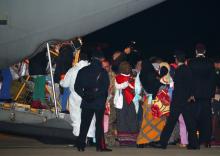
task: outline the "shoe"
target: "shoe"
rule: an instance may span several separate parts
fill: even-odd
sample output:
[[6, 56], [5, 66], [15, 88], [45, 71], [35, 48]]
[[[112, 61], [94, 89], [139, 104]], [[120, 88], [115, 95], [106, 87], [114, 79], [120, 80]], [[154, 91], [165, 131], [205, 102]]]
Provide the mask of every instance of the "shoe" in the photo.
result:
[[80, 151], [84, 152], [85, 150], [86, 149], [82, 147], [78, 147], [77, 145], [77, 150]]
[[176, 145], [180, 142], [178, 138], [177, 140], [172, 141], [174, 142], [170, 142], [167, 144], [172, 145]]
[[176, 145], [178, 143], [174, 142], [170, 142], [167, 144], [172, 145]]
[[204, 145], [205, 148], [211, 148], [211, 143], [209, 142], [205, 142]]
[[99, 152], [112, 152], [112, 149], [106, 148], [100, 149], [102, 148], [97, 148], [96, 151]]
[[139, 148], [144, 148], [144, 144], [137, 144], [136, 147]]
[[199, 150], [201, 148], [199, 146], [195, 146], [187, 145], [187, 149], [190, 150]]
[[78, 142], [75, 144], [75, 148], [76, 147], [78, 151], [80, 151], [84, 152], [85, 150], [85, 144]]
[[87, 142], [86, 145], [92, 147], [96, 146], [96, 143], [93, 142], [93, 138], [87, 138]]
[[186, 148], [187, 146], [187, 144], [179, 144], [179, 147], [182, 148]]
[[61, 113], [70, 114], [69, 111], [65, 110], [63, 111], [61, 111]]
[[154, 148], [166, 149], [167, 148], [166, 145], [161, 144], [158, 140], [157, 142], [153, 142], [149, 143], [150, 146]]
[[41, 101], [35, 100], [33, 101], [32, 102], [31, 107], [37, 109], [46, 109], [46, 106], [41, 103]]

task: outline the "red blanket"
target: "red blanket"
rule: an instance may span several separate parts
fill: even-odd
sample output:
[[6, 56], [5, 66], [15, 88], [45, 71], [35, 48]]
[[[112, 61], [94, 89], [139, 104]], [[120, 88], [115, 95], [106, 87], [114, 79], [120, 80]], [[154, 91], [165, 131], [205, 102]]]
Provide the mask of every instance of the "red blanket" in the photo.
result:
[[126, 75], [120, 74], [116, 76], [116, 82], [119, 84], [123, 83], [127, 81], [129, 82], [129, 86], [124, 89], [123, 90], [123, 94], [124, 92], [125, 99], [128, 105], [130, 105], [134, 97], [134, 80], [130, 75]]

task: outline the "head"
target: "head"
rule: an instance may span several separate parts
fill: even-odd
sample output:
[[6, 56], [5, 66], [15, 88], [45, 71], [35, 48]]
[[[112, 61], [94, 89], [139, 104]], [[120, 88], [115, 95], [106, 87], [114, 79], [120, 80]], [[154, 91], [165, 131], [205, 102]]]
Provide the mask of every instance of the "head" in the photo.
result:
[[102, 62], [102, 67], [108, 72], [110, 72], [111, 69], [109, 61], [105, 60], [103, 61]]
[[156, 73], [156, 71], [153, 65], [149, 60], [146, 59], [142, 61], [142, 63], [141, 72], [145, 74], [146, 75], [148, 75], [150, 73]]
[[75, 38], [71, 40], [69, 40], [69, 44], [72, 46], [75, 51], [81, 48], [83, 44], [82, 39], [83, 38], [78, 37], [76, 38]]
[[129, 42], [128, 42], [124, 49], [124, 53], [126, 54], [130, 54], [134, 49], [136, 42], [135, 41], [131, 41]]
[[72, 49], [74, 48], [70, 45], [68, 44], [64, 44], [60, 47], [59, 51], [60, 53], [64, 52], [62, 53], [69, 52], [73, 53], [75, 50], [76, 49]]
[[128, 62], [124, 61], [125, 62], [121, 62], [121, 64], [119, 66], [119, 73], [126, 74], [130, 74], [132, 70], [130, 64]]
[[131, 52], [131, 48], [130, 47], [126, 47], [124, 50], [125, 55], [126, 54], [130, 54]]
[[79, 60], [81, 61], [82, 60], [86, 61], [84, 60], [88, 60], [87, 54], [81, 52], [79, 56]]
[[201, 55], [205, 55], [206, 51], [206, 48], [204, 44], [200, 43], [196, 44], [195, 48], [196, 56]]
[[162, 77], [166, 75], [170, 72], [170, 67], [168, 63], [166, 62], [161, 62], [159, 66], [159, 70], [160, 68], [159, 73], [160, 77]]
[[152, 64], [154, 68], [158, 73], [159, 71], [159, 65], [162, 61], [163, 62], [161, 58], [154, 56], [153, 56], [149, 58], [149, 60]]
[[176, 64], [183, 63], [185, 63], [185, 59], [186, 61], [185, 56], [186, 55], [176, 55], [175, 60]]
[[157, 63], [159, 64], [164, 61], [160, 58], [155, 56], [153, 56], [149, 58], [149, 60], [153, 65], [153, 63]]
[[215, 67], [216, 70], [220, 70], [220, 59], [218, 59], [220, 58], [216, 59], [214, 63]]
[[177, 64], [181, 63], [185, 63], [186, 58], [185, 57], [185, 53], [181, 50], [176, 50], [174, 53], [175, 63]]
[[59, 53], [59, 51], [62, 45], [63, 44], [59, 43], [54, 46], [54, 51], [58, 53]]
[[93, 50], [92, 55], [92, 59], [99, 60], [101, 62], [105, 60], [105, 58], [103, 52], [95, 50]]

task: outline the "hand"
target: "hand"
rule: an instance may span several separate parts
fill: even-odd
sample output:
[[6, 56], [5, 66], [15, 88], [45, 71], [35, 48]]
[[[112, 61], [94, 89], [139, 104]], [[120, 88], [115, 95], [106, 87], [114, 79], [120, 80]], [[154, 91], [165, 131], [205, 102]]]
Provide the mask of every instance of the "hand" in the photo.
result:
[[115, 60], [122, 54], [120, 53], [114, 53], [113, 56], [113, 60]]
[[63, 74], [60, 76], [60, 80], [63, 80], [65, 76], [65, 74]]

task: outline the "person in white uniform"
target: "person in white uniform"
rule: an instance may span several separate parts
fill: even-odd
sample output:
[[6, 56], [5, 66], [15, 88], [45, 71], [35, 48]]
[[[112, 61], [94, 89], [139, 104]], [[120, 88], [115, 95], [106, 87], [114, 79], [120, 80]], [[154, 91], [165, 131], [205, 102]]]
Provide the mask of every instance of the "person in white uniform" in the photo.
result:
[[[81, 98], [75, 91], [74, 87], [76, 78], [79, 70], [86, 66], [87, 66], [90, 64], [87, 60], [87, 55], [83, 53], [80, 53], [79, 60], [79, 62], [69, 69], [64, 78], [64, 79], [61, 80], [60, 83], [61, 86], [66, 88], [69, 87], [71, 94], [70, 92], [69, 101], [69, 109], [70, 115], [72, 122], [73, 129], [73, 133], [75, 136], [79, 136], [80, 127], [81, 121], [81, 107], [80, 109], [82, 99]], [[94, 138], [95, 136], [95, 116], [94, 116], [91, 123], [87, 137]]]

